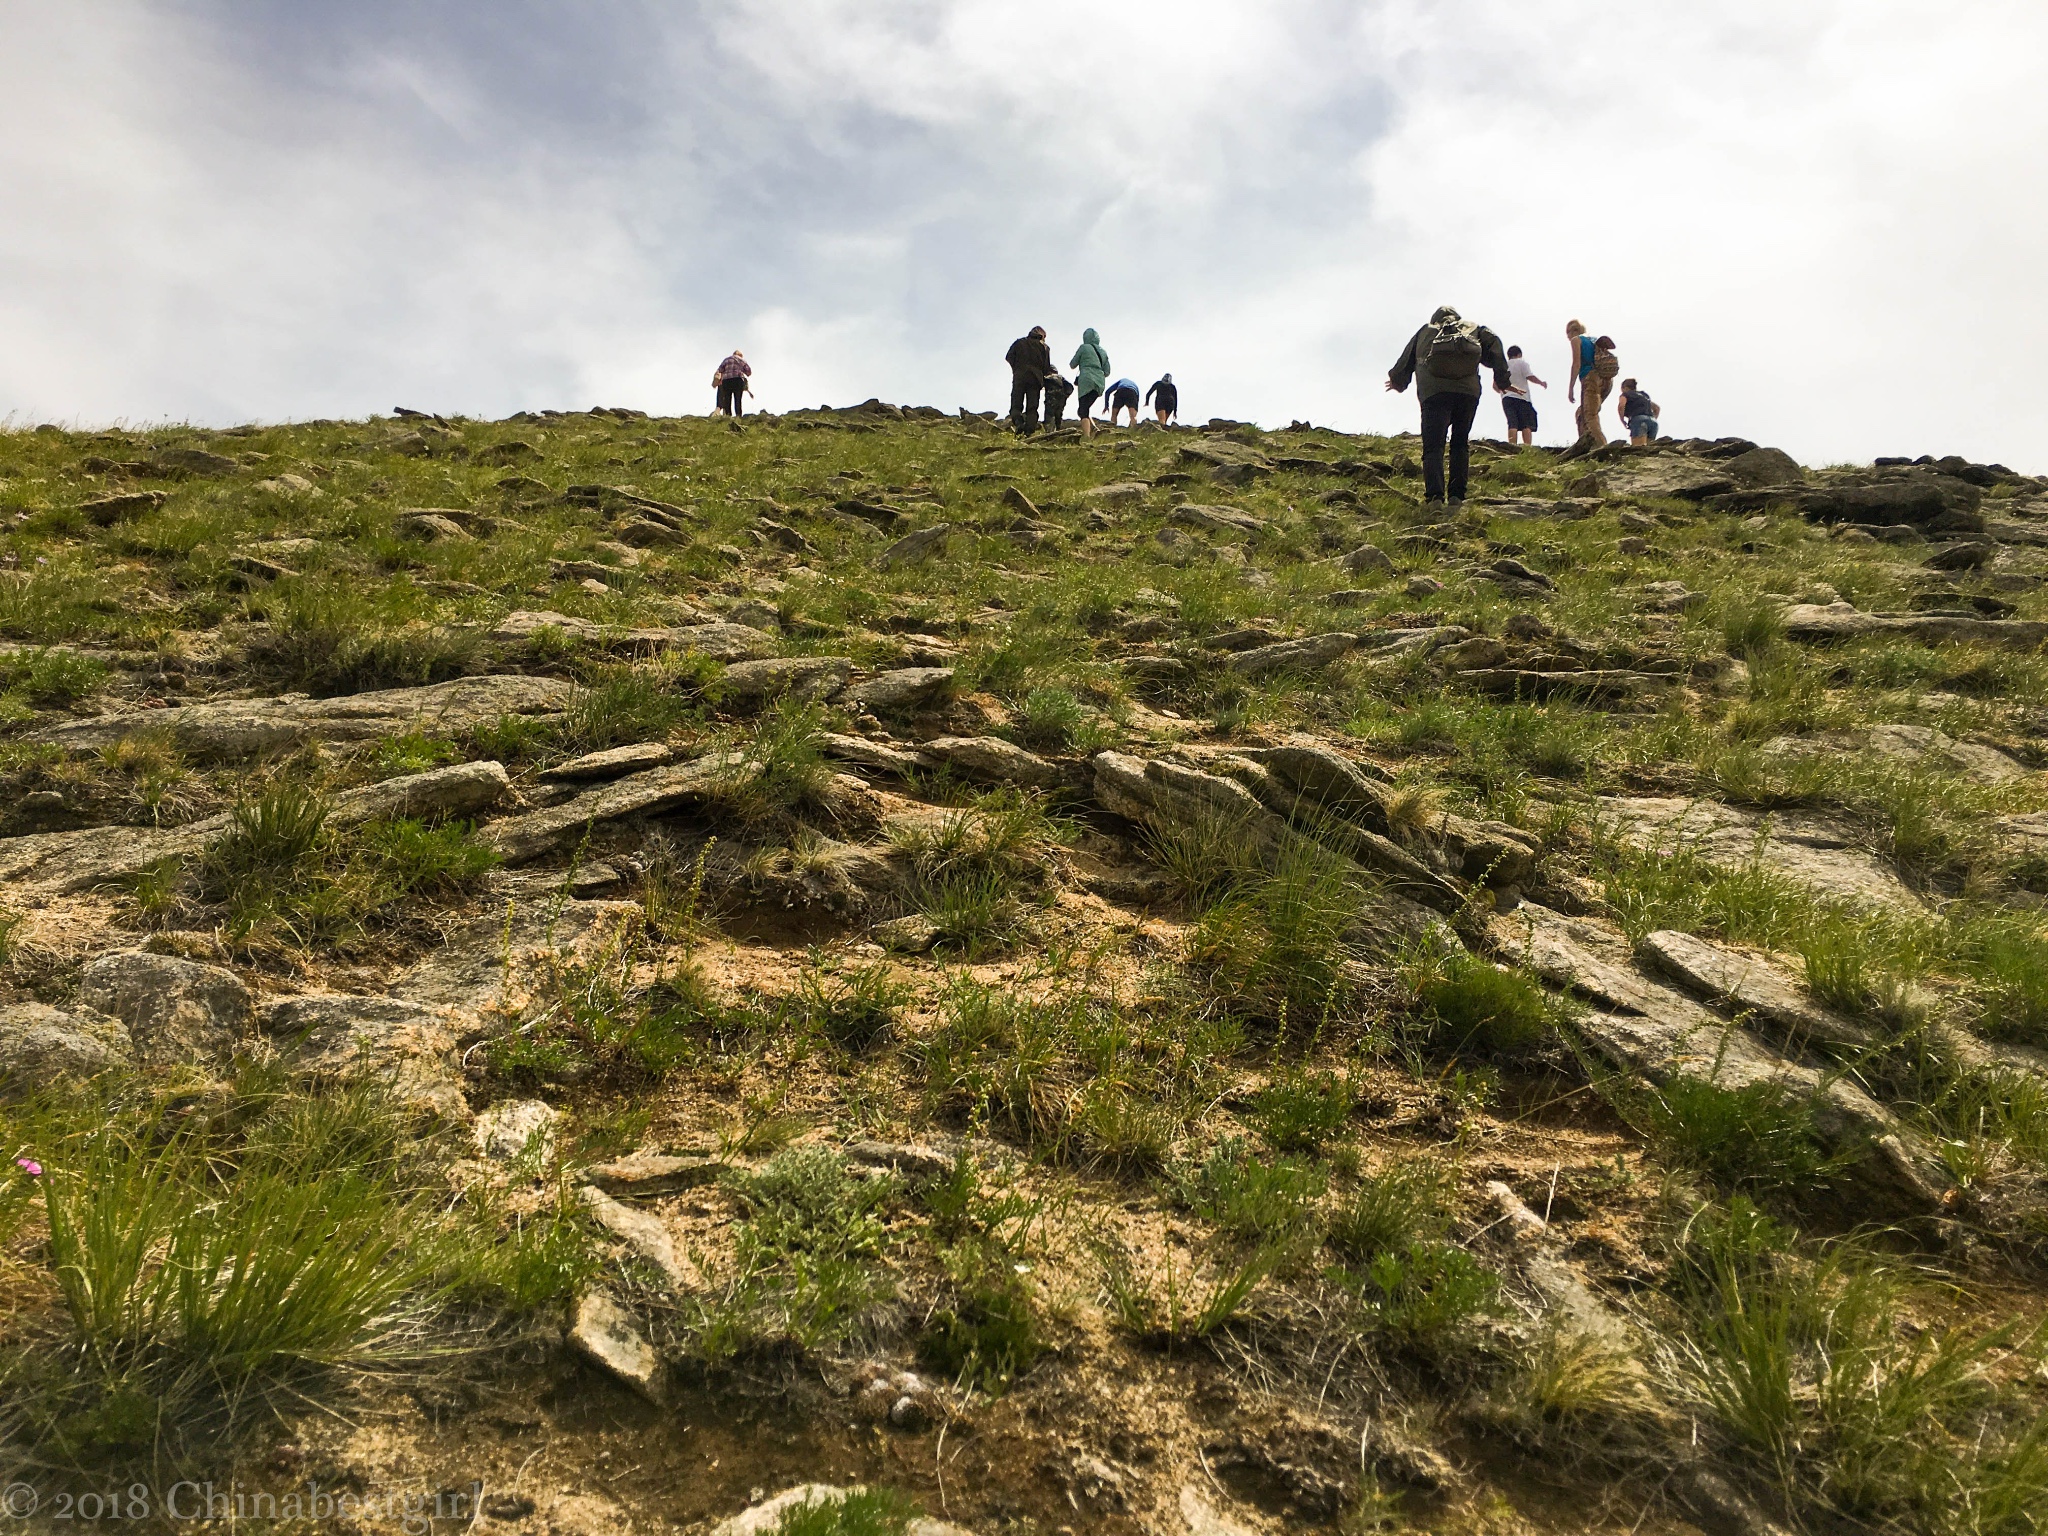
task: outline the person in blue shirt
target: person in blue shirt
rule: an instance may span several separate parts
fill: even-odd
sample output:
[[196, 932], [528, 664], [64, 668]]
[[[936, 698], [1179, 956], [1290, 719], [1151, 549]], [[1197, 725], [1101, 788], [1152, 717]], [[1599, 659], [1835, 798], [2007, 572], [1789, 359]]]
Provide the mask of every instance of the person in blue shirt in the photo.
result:
[[1106, 398], [1108, 406], [1108, 425], [1115, 427], [1119, 410], [1127, 409], [1130, 414], [1130, 425], [1135, 428], [1138, 422], [1138, 414], [1141, 402], [1140, 390], [1134, 381], [1124, 378], [1118, 380], [1109, 387]]

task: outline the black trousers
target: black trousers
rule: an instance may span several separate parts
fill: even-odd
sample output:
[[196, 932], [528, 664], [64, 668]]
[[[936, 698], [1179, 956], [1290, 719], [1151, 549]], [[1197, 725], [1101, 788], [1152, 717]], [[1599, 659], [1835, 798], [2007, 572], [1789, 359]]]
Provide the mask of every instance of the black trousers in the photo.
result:
[[1010, 422], [1022, 429], [1035, 429], [1038, 424], [1040, 399], [1043, 383], [1025, 376], [1013, 374], [1013, 380], [1009, 414]]
[[743, 401], [746, 385], [745, 378], [720, 380], [718, 387], [717, 408], [720, 413], [731, 416], [744, 416]]
[[1437, 502], [1446, 499], [1445, 449], [1447, 433], [1449, 440], [1448, 497], [1456, 501], [1465, 499], [1469, 474], [1469, 435], [1479, 404], [1479, 397], [1444, 391], [1421, 400], [1421, 443], [1426, 502]]

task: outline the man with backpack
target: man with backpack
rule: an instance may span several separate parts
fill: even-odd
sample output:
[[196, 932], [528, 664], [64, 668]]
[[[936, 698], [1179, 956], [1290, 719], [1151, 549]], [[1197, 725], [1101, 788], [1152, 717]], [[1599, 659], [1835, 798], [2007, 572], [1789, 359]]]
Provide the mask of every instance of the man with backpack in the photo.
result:
[[[1420, 404], [1425, 501], [1432, 505], [1464, 502], [1469, 473], [1469, 435], [1482, 394], [1481, 368], [1491, 368], [1496, 389], [1507, 390], [1512, 379], [1501, 342], [1491, 330], [1465, 321], [1453, 307], [1443, 305], [1415, 335], [1390, 370], [1386, 388], [1396, 393], [1405, 391], [1411, 378], [1415, 381]], [[1446, 436], [1449, 441], [1448, 484], [1445, 469]]]

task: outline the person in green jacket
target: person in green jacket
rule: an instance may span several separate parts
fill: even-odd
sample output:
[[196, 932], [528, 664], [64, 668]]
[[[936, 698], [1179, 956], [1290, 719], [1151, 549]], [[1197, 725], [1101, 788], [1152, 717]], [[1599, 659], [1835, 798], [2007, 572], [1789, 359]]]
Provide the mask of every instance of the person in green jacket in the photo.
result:
[[1110, 362], [1095, 328], [1084, 329], [1082, 342], [1070, 362], [1070, 366], [1076, 370], [1075, 384], [1078, 391], [1076, 406], [1077, 420], [1085, 434], [1092, 435], [1094, 427], [1090, 414], [1092, 406], [1102, 395], [1106, 387]]

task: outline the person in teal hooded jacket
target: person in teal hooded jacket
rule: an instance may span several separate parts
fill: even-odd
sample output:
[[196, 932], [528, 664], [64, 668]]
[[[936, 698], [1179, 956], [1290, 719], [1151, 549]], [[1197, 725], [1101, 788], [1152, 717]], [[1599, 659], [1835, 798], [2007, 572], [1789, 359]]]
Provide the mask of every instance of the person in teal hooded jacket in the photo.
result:
[[1084, 329], [1082, 342], [1070, 362], [1070, 366], [1076, 370], [1075, 384], [1077, 389], [1076, 416], [1085, 433], [1092, 433], [1091, 408], [1105, 391], [1110, 362], [1095, 328]]

